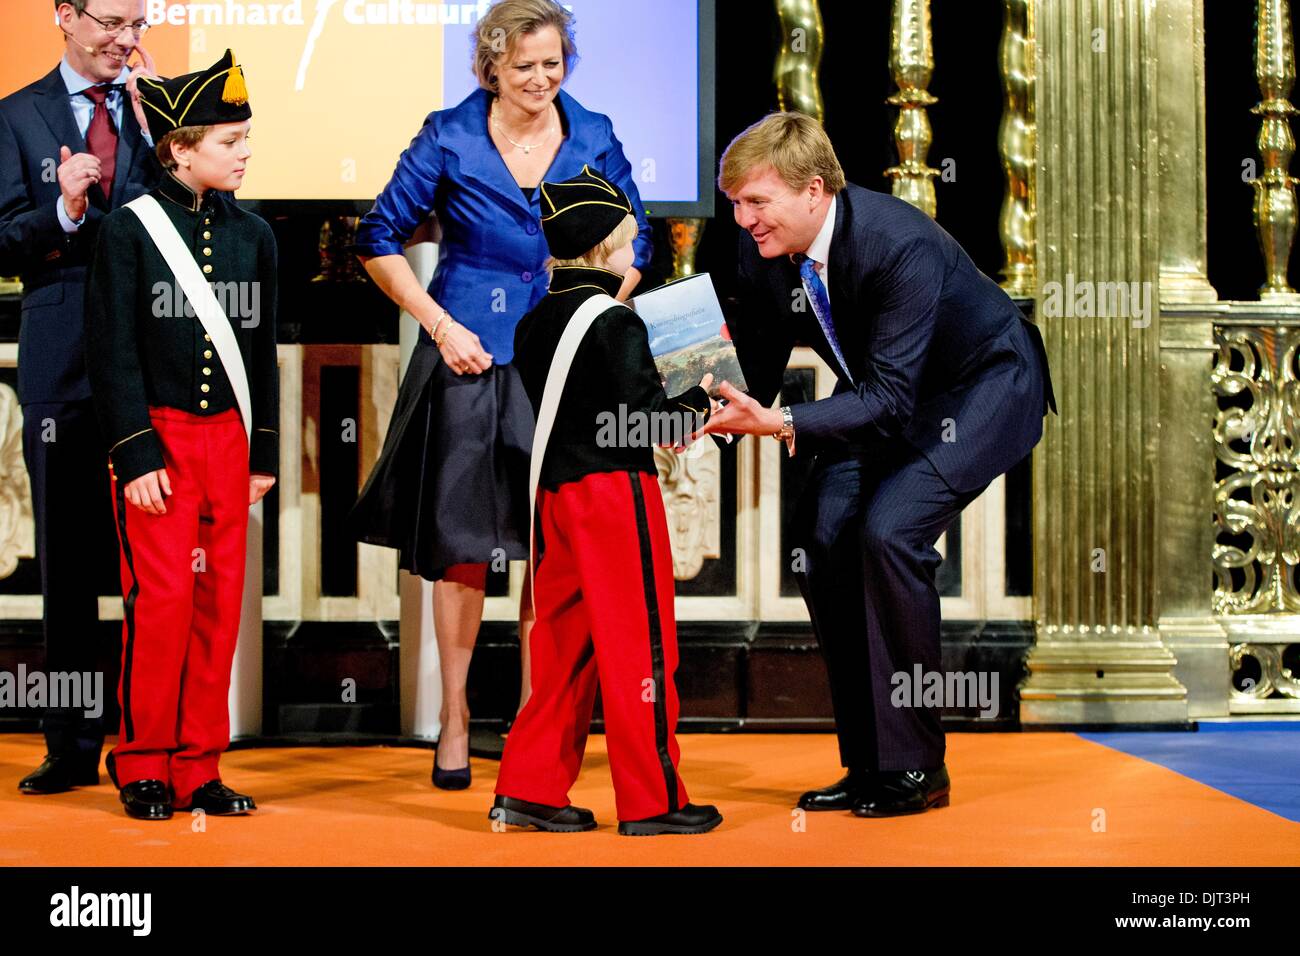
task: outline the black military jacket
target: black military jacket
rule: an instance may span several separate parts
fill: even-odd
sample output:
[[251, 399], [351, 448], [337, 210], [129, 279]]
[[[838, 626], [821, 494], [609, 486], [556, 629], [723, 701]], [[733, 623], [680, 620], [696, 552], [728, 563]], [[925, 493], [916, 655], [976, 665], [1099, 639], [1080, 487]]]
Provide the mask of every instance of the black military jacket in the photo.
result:
[[[238, 407], [233, 389], [211, 341], [159, 251], [134, 212], [123, 207], [104, 217], [88, 277], [86, 303], [87, 369], [99, 419], [118, 481], [126, 482], [164, 466], [161, 444], [151, 425], [149, 407], [159, 405], [206, 417]], [[279, 449], [279, 401], [276, 344], [277, 292], [276, 244], [267, 222], [235, 205], [226, 195], [209, 191], [202, 199], [168, 172], [152, 193], [185, 240], [225, 309], [238, 342], [249, 382], [252, 418], [250, 471], [278, 475]]]
[[[642, 429], [644, 441], [635, 429], [637, 418], [667, 412], [677, 419], [660, 418], [658, 437], [665, 437], [675, 428], [687, 435], [707, 422], [710, 406], [708, 394], [697, 385], [675, 398], [666, 395], [651, 354], [646, 326], [631, 309], [621, 304], [607, 309], [594, 322], [578, 348], [563, 391], [542, 468], [540, 485], [550, 489], [596, 472], [635, 471], [657, 474], [654, 459], [655, 432], [649, 427]], [[516, 326], [514, 360], [535, 413], [539, 411], [551, 362], [566, 324], [587, 299], [602, 292], [616, 296], [623, 277], [600, 268], [557, 267], [553, 273], [548, 295]]]

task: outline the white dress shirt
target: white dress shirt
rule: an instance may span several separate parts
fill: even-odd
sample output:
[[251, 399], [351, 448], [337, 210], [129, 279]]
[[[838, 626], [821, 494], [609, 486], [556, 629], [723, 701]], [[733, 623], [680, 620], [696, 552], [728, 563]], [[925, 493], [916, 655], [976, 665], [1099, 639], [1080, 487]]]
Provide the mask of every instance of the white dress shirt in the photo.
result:
[[826, 218], [819, 232], [805, 254], [817, 264], [816, 268], [829, 297], [829, 272], [828, 268], [829, 256], [835, 223], [837, 200], [837, 196], [832, 196], [831, 202], [827, 209]]
[[[837, 197], [833, 195], [827, 209], [825, 219], [818, 233], [804, 254], [815, 263], [815, 267], [829, 298], [830, 290], [829, 271], [828, 267], [830, 250], [835, 224]], [[793, 456], [795, 452], [795, 436], [792, 435], [786, 442], [788, 456]], [[804, 284], [805, 295], [811, 307], [812, 291]]]

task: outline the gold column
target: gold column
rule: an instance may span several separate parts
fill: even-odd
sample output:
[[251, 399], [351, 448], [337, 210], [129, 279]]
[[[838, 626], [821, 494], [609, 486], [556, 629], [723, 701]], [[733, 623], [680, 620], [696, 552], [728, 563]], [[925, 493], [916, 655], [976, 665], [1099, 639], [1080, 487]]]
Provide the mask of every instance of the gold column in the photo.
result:
[[[820, 122], [824, 120], [824, 108], [819, 83], [819, 72], [824, 38], [822, 21], [818, 0], [775, 0], [782, 38], [782, 44], [774, 67], [774, 78], [777, 88], [779, 109], [798, 111], [814, 117]], [[694, 274], [695, 254], [708, 220], [682, 217], [668, 219], [674, 267], [671, 279], [678, 279]]]
[[778, 92], [778, 108], [783, 111], [798, 111], [814, 117], [820, 122], [824, 120], [824, 107], [819, 84], [819, 73], [824, 35], [818, 0], [775, 0], [780, 24], [782, 43], [775, 65], [774, 79]]
[[708, 219], [703, 217], [668, 217], [669, 237], [673, 266], [669, 281], [681, 279], [695, 274], [695, 264], [696, 254]]
[[1206, 151], [1203, 0], [1160, 0], [1155, 11], [1161, 53], [1156, 64], [1160, 141], [1159, 163], [1160, 287], [1162, 304], [1213, 303], [1219, 298], [1207, 279]]
[[901, 108], [894, 130], [900, 163], [886, 170], [885, 175], [893, 179], [892, 195], [904, 199], [934, 217], [937, 203], [934, 179], [940, 172], [927, 165], [927, 154], [933, 137], [926, 108], [938, 100], [927, 91], [934, 67], [931, 37], [929, 0], [895, 0], [892, 19], [890, 68], [898, 92], [887, 99], [887, 103]]
[[1296, 80], [1294, 46], [1288, 0], [1257, 0], [1256, 74], [1263, 99], [1251, 112], [1262, 117], [1258, 146], [1264, 166], [1263, 173], [1251, 182], [1255, 191], [1254, 218], [1266, 267], [1266, 282], [1260, 291], [1261, 299], [1268, 301], [1300, 301], [1300, 296], [1290, 287], [1287, 276], [1289, 260], [1297, 226], [1296, 180], [1288, 173], [1295, 150], [1295, 142], [1289, 118], [1297, 112], [1288, 99]]
[[819, 69], [822, 56], [824, 39], [823, 24], [818, 0], [775, 0], [782, 40], [782, 45], [775, 62], [774, 77], [778, 95], [778, 108], [783, 111], [798, 111], [815, 118], [820, 122], [824, 122], [824, 105], [819, 83]]
[[[1159, 420], [1158, 203], [1159, 136], [1153, 92], [1156, 88], [1155, 5], [1147, 0], [1040, 0], [1036, 11], [1038, 154], [1037, 272], [1042, 283], [1035, 312], [1046, 339], [1061, 415], [1047, 417], [1044, 438], [1033, 458], [1036, 644], [1028, 659], [1029, 674], [1020, 689], [1021, 718], [1025, 723], [1177, 721], [1187, 718], [1186, 690], [1171, 673], [1176, 660], [1162, 642], [1157, 625], [1156, 456]], [[1136, 294], [1136, 301], [1120, 302], [1121, 283]]]
[[1034, 103], [1035, 63], [1034, 16], [1036, 0], [1004, 0], [1004, 27], [999, 60], [1004, 86], [1004, 110], [999, 131], [999, 144], [1007, 187], [1000, 219], [1000, 228], [1005, 257], [1003, 289], [1013, 297], [1032, 298], [1036, 287], [1035, 213], [1036, 201], [1035, 181], [1036, 141]]
[[1203, 574], [1191, 570], [1215, 550], [1215, 525], [1205, 517], [1214, 513], [1215, 439], [1209, 426], [1218, 412], [1207, 374], [1219, 353], [1214, 334], [1217, 295], [1207, 280], [1206, 162], [1203, 0], [1161, 0], [1156, 9], [1159, 154], [1159, 252], [1160, 256], [1159, 391], [1161, 399], [1157, 481], [1157, 582], [1158, 626], [1163, 643], [1178, 660], [1173, 675], [1188, 691], [1188, 717], [1225, 716], [1228, 711], [1228, 639], [1213, 607], [1213, 591]]
[[669, 280], [681, 279], [695, 274], [695, 257], [707, 220], [703, 218], [693, 217], [669, 218], [670, 242], [672, 250], [673, 270]]

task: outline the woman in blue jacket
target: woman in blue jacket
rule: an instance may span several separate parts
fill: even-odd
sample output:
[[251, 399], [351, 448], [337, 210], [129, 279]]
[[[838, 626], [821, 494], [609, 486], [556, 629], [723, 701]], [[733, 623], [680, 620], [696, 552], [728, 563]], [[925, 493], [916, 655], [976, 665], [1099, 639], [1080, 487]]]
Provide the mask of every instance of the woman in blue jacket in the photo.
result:
[[[400, 567], [434, 582], [433, 611], [443, 683], [441, 734], [432, 774], [435, 786], [459, 790], [470, 784], [466, 678], [482, 614], [487, 565], [495, 560], [528, 558], [528, 464], [534, 418], [512, 359], [515, 323], [545, 296], [548, 249], [540, 224], [539, 182], [572, 179], [587, 164], [621, 187], [633, 203], [639, 227], [633, 265], [618, 297], [630, 295], [651, 255], [652, 235], [625, 155], [607, 116], [587, 111], [560, 88], [577, 59], [570, 14], [552, 0], [499, 0], [478, 23], [474, 67], [481, 87], [454, 108], [433, 112], [401, 158], [392, 178], [360, 225], [356, 249], [370, 275], [392, 300], [416, 318], [423, 330], [403, 380], [380, 459], [366, 482], [351, 518], [357, 539], [400, 550]], [[443, 229], [437, 268], [426, 291], [403, 256], [403, 247], [433, 212]], [[529, 696], [527, 640], [533, 614], [527, 593], [519, 609], [523, 675], [521, 701]]]

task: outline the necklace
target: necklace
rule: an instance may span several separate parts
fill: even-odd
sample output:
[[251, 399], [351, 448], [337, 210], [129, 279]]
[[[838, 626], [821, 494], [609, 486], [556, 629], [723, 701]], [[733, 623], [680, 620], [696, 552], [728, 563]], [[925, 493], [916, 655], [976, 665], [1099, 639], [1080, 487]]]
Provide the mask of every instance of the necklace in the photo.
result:
[[496, 118], [496, 105], [494, 102], [491, 117], [492, 123], [499, 133], [513, 146], [523, 151], [526, 156], [530, 154], [532, 150], [541, 146], [549, 139], [554, 127], [553, 123], [549, 124], [541, 140], [536, 143], [530, 144], [521, 143], [512, 139]]

